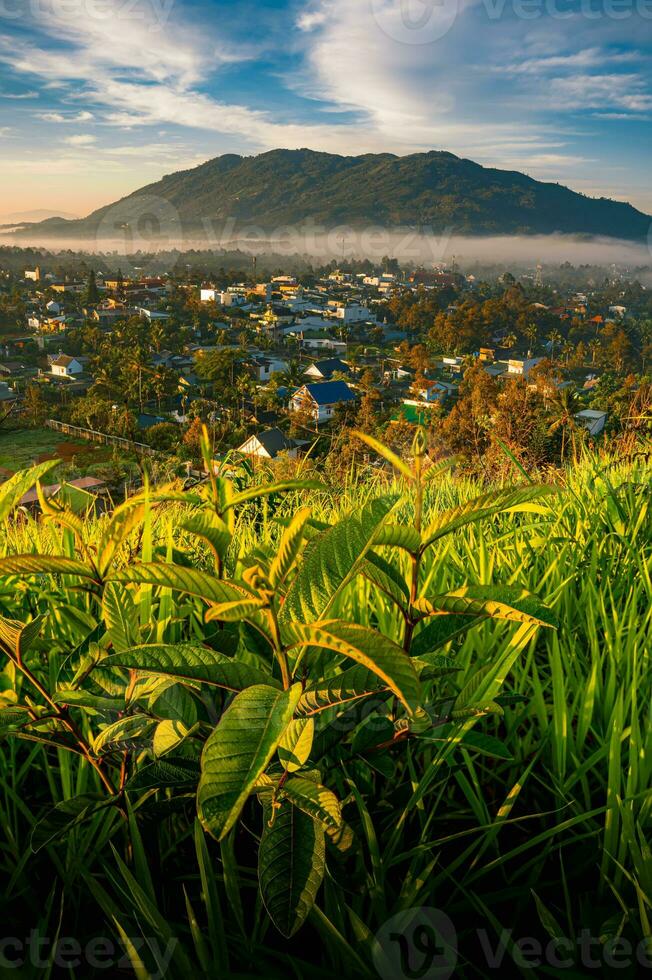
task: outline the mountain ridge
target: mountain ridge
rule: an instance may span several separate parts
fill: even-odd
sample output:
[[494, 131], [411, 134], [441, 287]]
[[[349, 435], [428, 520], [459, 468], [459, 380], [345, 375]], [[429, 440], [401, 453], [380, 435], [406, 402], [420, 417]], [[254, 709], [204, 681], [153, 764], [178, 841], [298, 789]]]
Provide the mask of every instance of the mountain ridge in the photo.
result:
[[446, 231], [460, 235], [533, 235], [554, 233], [610, 237], [643, 242], [648, 236], [652, 218], [627, 203], [604, 198], [591, 198], [555, 182], [542, 182], [520, 172], [488, 168], [444, 150], [401, 156], [389, 153], [346, 156], [304, 149], [278, 150], [250, 156], [223, 154], [190, 169], [171, 173], [78, 220], [52, 218], [26, 226], [21, 234], [104, 239], [138, 227], [149, 222], [152, 235], [158, 226], [161, 237], [203, 235], [213, 237], [226, 225], [233, 235], [251, 225], [264, 232], [309, 225], [326, 231], [342, 226], [360, 229], [371, 226], [387, 229], [409, 228], [436, 233]]

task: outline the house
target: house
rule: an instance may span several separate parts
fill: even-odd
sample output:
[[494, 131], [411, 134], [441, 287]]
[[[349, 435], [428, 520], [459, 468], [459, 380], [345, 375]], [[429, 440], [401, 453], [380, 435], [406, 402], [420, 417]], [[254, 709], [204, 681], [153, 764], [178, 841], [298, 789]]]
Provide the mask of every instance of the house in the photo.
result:
[[60, 353], [50, 361], [50, 373], [55, 376], [67, 378], [84, 372], [83, 364], [77, 358]]
[[0, 364], [0, 375], [4, 378], [14, 378], [20, 376], [25, 370], [25, 366], [16, 361], [7, 361]]
[[17, 400], [18, 396], [17, 392], [13, 389], [4, 381], [0, 381], [0, 402], [7, 403]]
[[[76, 513], [85, 513], [96, 504], [98, 495], [106, 493], [106, 482], [91, 476], [87, 476], [62, 483], [43, 486], [41, 488], [45, 500], [54, 498], [70, 507]], [[20, 501], [18, 506], [35, 509], [40, 505], [37, 490], [33, 488], [24, 494]]]
[[144, 307], [137, 307], [135, 313], [151, 322], [156, 321], [164, 321], [170, 319], [170, 314], [158, 311], [154, 311]]
[[291, 458], [296, 457], [298, 445], [297, 441], [288, 437], [278, 428], [272, 428], [253, 435], [244, 442], [236, 451], [242, 454], [262, 459], [276, 459], [280, 453], [286, 453]]
[[608, 415], [608, 413], [596, 410], [589, 409], [585, 409], [574, 415], [577, 422], [585, 428], [591, 436], [597, 436], [604, 430]]
[[345, 381], [330, 381], [304, 385], [295, 392], [289, 403], [289, 411], [294, 412], [307, 410], [318, 424], [329, 421], [332, 417], [336, 407], [340, 404], [356, 400], [356, 394]]
[[542, 361], [542, 357], [513, 357], [508, 360], [508, 374], [511, 375], [521, 376], [527, 378], [531, 370], [535, 367]]
[[278, 358], [256, 355], [251, 358], [250, 368], [253, 373], [256, 380], [260, 382], [266, 382], [275, 374], [282, 374], [286, 372], [289, 366], [287, 362]]
[[320, 381], [327, 380], [331, 380], [335, 373], [350, 375], [351, 371], [349, 367], [345, 362], [338, 358], [332, 358], [317, 361], [310, 365], [304, 372], [305, 375], [312, 379]]
[[372, 320], [373, 316], [367, 307], [355, 302], [348, 304], [328, 304], [333, 307], [333, 311], [336, 318], [346, 324], [357, 323]]

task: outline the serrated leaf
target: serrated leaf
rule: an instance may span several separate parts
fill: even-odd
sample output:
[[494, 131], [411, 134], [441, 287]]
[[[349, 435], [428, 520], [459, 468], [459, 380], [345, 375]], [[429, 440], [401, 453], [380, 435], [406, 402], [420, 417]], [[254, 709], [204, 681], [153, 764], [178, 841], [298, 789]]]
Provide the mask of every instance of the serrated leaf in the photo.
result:
[[414, 608], [425, 615], [448, 614], [497, 619], [543, 626], [556, 627], [556, 620], [551, 610], [535, 596], [523, 590], [508, 587], [478, 586], [467, 586], [454, 592], [443, 595], [420, 599], [415, 602]]
[[58, 704], [89, 709], [100, 714], [113, 714], [125, 710], [125, 698], [113, 698], [97, 695], [85, 690], [63, 690], [59, 689], [53, 697], [53, 701]]
[[225, 503], [224, 510], [267, 496], [282, 492], [287, 492], [309, 490], [326, 490], [325, 485], [317, 480], [302, 480], [289, 480], [250, 488], [234, 495]]
[[374, 536], [394, 505], [396, 497], [377, 498], [362, 508], [360, 513], [347, 516], [335, 525], [318, 535], [310, 544], [283, 604], [280, 618], [285, 625], [294, 622], [311, 623], [324, 618], [339, 593], [357, 571], [373, 541]]
[[232, 534], [224, 521], [215, 513], [206, 508], [195, 514], [181, 525], [182, 529], [200, 537], [208, 543], [216, 558], [224, 559], [232, 539]]
[[319, 624], [307, 625], [295, 623], [288, 631], [288, 635], [293, 637], [293, 645], [305, 645], [326, 648], [354, 660], [370, 670], [411, 710], [417, 707], [419, 700], [419, 681], [413, 664], [402, 648], [387, 637], [368, 627], [332, 619]]
[[399, 548], [407, 551], [412, 554], [417, 554], [421, 545], [421, 537], [414, 527], [403, 525], [385, 524], [377, 531], [374, 541], [374, 546], [382, 546]]
[[306, 777], [297, 776], [287, 780], [278, 794], [284, 796], [290, 800], [294, 805], [322, 823], [325, 828], [338, 829], [342, 823], [341, 805], [336, 795], [324, 786]]
[[249, 597], [231, 602], [221, 603], [211, 606], [206, 613], [206, 622], [216, 621], [229, 622], [239, 622], [259, 613], [265, 604], [264, 600], [257, 599], [253, 597]]
[[140, 527], [143, 521], [147, 505], [141, 497], [133, 497], [116, 507], [98, 543], [98, 554], [97, 563], [101, 576], [105, 574], [119, 549], [133, 531]]
[[129, 567], [110, 576], [109, 580], [123, 583], [146, 584], [183, 592], [214, 603], [231, 602], [251, 597], [251, 593], [243, 588], [196, 569], [178, 565], [143, 562]]
[[281, 934], [287, 938], [291, 937], [299, 930], [313, 906], [325, 872], [325, 841], [323, 827], [310, 816], [286, 801], [275, 813], [271, 824], [271, 805], [264, 808], [265, 823], [258, 856], [259, 885], [263, 902], [272, 921]]
[[152, 644], [138, 647], [106, 658], [97, 665], [97, 669], [116, 667], [136, 670], [140, 672], [191, 681], [195, 681], [237, 692], [256, 684], [277, 685], [277, 681], [257, 668], [239, 662], [209, 648], [191, 644], [165, 645]]
[[410, 649], [410, 655], [421, 659], [477, 625], [477, 620], [472, 617], [452, 614], [442, 616], [435, 616], [423, 626], [413, 638]]
[[205, 829], [219, 840], [223, 839], [236, 822], [247, 798], [274, 755], [279, 742], [290, 722], [301, 693], [301, 685], [295, 685], [288, 691], [280, 691], [266, 685], [255, 685], [237, 695], [206, 742], [202, 755], [202, 771], [197, 798], [198, 814]]
[[105, 727], [95, 738], [93, 744], [93, 751], [98, 755], [107, 751], [131, 749], [142, 746], [150, 742], [152, 734], [158, 722], [145, 714], [135, 714], [121, 719]]
[[102, 614], [107, 630], [108, 637], [114, 650], [120, 653], [136, 645], [138, 641], [138, 613], [131, 594], [127, 589], [114, 582], [108, 582], [104, 588], [102, 602]]
[[10, 555], [0, 559], [0, 575], [62, 574], [73, 575], [92, 579], [96, 577], [95, 570], [79, 561], [62, 556], [30, 554]]
[[200, 774], [199, 765], [195, 762], [181, 758], [167, 758], [146, 765], [131, 777], [125, 786], [126, 790], [139, 791], [145, 791], [151, 789], [162, 789], [173, 786], [196, 786], [199, 780]]
[[301, 768], [307, 761], [310, 755], [314, 734], [314, 720], [310, 718], [300, 718], [292, 721], [279, 742], [278, 751], [278, 756], [281, 763], [288, 772], [294, 772]]
[[296, 710], [297, 715], [308, 717], [317, 714], [334, 706], [347, 704], [367, 698], [387, 688], [379, 678], [375, 672], [364, 666], [357, 665], [348, 668], [336, 676], [315, 682], [304, 690]]
[[405, 609], [409, 600], [409, 591], [399, 573], [386, 561], [372, 552], [368, 552], [367, 557], [361, 566], [361, 573], [401, 609]]
[[21, 660], [37, 637], [45, 619], [44, 614], [36, 617], [28, 623], [23, 623], [19, 621], [5, 618], [0, 616], [0, 644], [15, 660]]

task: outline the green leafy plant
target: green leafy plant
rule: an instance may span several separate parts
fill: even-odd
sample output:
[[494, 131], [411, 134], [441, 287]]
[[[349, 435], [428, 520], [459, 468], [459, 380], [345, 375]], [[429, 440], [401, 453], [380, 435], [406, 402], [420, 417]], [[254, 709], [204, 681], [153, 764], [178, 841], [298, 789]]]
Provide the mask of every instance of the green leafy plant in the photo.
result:
[[[203, 451], [209, 480], [198, 490], [184, 494], [173, 486], [144, 491], [117, 508], [92, 540], [79, 516], [40, 497], [44, 523], [60, 529], [60, 553], [24, 552], [0, 558], [0, 571], [9, 587], [25, 590], [35, 612], [22, 621], [0, 618], [0, 647], [12, 678], [12, 697], [0, 701], [0, 738], [29, 741], [80, 758], [91, 774], [33, 826], [32, 850], [50, 847], [91, 820], [109, 840], [124, 829], [137, 842], [138, 825], [153, 813], [182, 814], [191, 827], [195, 812], [204, 831], [221, 844], [223, 860], [240, 829], [254, 840], [261, 899], [273, 924], [285, 936], [293, 936], [312, 912], [330, 859], [357, 847], [346, 811], [363, 805], [354, 777], [341, 778], [364, 759], [387, 780], [401, 752], [412, 767], [411, 744], [425, 746], [428, 761], [417, 792], [422, 797], [440, 767], [455, 749], [505, 757], [498, 738], [471, 730], [481, 719], [502, 715], [501, 692], [507, 674], [538, 629], [556, 625], [551, 611], [538, 597], [515, 586], [461, 585], [439, 593], [430, 587], [433, 552], [458, 532], [499, 515], [523, 514], [549, 518], [555, 489], [533, 484], [492, 492], [426, 519], [425, 501], [442, 468], [426, 466], [424, 434], [417, 432], [409, 465], [371, 438], [359, 435], [398, 471], [391, 493], [371, 499], [330, 526], [314, 518], [309, 507], [298, 505], [306, 491], [321, 492], [318, 483], [295, 481], [237, 489], [230, 476], [214, 472], [205, 434]], [[500, 655], [478, 665], [461, 687], [451, 679], [459, 669], [450, 651], [450, 642], [490, 619], [516, 625], [516, 633]], [[297, 500], [277, 539], [244, 548], [236, 528], [259, 520], [260, 509], [288, 496]], [[24, 491], [45, 473], [36, 467], [0, 493], [0, 514], [9, 515]], [[168, 519], [167, 546], [154, 550], [153, 524]], [[59, 582], [57, 608], [47, 599], [48, 582]], [[181, 533], [187, 546], [180, 552], [175, 535]], [[57, 636], [56, 658], [47, 643]], [[206, 885], [211, 872], [202, 857]], [[363, 601], [371, 590], [377, 602]]]

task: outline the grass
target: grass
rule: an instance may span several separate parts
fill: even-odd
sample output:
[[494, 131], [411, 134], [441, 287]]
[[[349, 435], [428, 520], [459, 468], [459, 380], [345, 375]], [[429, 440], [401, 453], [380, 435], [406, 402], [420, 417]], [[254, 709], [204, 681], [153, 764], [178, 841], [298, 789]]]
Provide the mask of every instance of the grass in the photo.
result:
[[0, 430], [0, 466], [15, 472], [47, 459], [58, 458], [69, 464], [74, 460], [77, 467], [84, 469], [92, 464], [105, 462], [110, 456], [110, 450], [105, 446], [84, 441], [80, 442], [68, 440], [62, 434], [46, 428], [15, 430]]
[[[4, 883], [0, 909], [7, 935], [27, 935], [32, 927], [87, 942], [102, 935], [126, 950], [136, 976], [139, 951], [153, 973], [169, 943], [175, 947], [166, 976], [372, 976], [389, 953], [384, 936], [395, 915], [424, 907], [444, 910], [456, 928], [459, 954], [455, 976], [492, 976], [479, 936], [494, 950], [506, 936], [503, 970], [528, 976], [516, 940], [530, 937], [545, 949], [552, 939], [569, 938], [571, 966], [562, 971], [544, 957], [536, 976], [588, 976], [579, 941], [583, 931], [594, 938], [599, 975], [609, 975], [609, 944], [620, 938], [636, 950], [652, 933], [652, 860], [647, 842], [652, 830], [652, 463], [645, 459], [619, 461], [589, 456], [562, 476], [562, 493], [549, 514], [499, 518], [463, 528], [430, 552], [423, 575], [429, 595], [468, 585], [492, 583], [525, 588], [544, 598], [557, 614], [559, 629], [538, 631], [491, 621], [451, 642], [444, 652], [455, 660], [449, 690], [459, 691], [478, 671], [505, 664], [503, 713], [482, 718], [474, 727], [478, 747], [415, 740], [402, 755], [392, 749], [367, 754], [361, 726], [333, 751], [328, 778], [340, 797], [358, 843], [350, 855], [329, 857], [328, 874], [309, 922], [295, 940], [281, 940], [262, 916], [251, 852], [255, 828], [247, 825], [218, 845], [196, 830], [192, 797], [173, 806], [164, 796], [130, 816], [126, 827], [117, 816], [82, 823], [65, 841], [32, 854], [29, 835], [48, 805], [99, 789], [94, 772], [78, 757], [37, 744], [0, 742], [0, 872]], [[88, 598], [47, 575], [36, 584], [8, 579], [0, 587], [0, 612], [22, 621], [38, 610], [48, 614], [47, 640], [41, 651], [41, 669], [53, 678], [66, 652], [82, 641], [95, 622]], [[296, 495], [245, 508], [236, 525], [236, 549], [241, 556], [272, 546], [281, 532], [279, 520], [309, 502], [317, 519], [331, 522], [379, 492], [369, 485], [329, 494]], [[175, 638], [197, 625], [194, 601], [146, 586], [134, 591], [142, 626]], [[139, 544], [145, 554], [184, 553], [193, 564], [207, 563], [207, 553], [180, 528], [183, 507], [173, 503], [152, 515]], [[400, 625], [395, 608], [367, 581], [358, 577], [340, 598], [337, 615], [396, 636]], [[7, 553], [60, 551], [61, 532], [45, 523], [8, 524], [3, 545]], [[426, 494], [427, 518], [483, 492], [472, 480], [444, 476]], [[87, 964], [65, 974], [79, 978], [97, 975]], [[14, 690], [16, 679], [5, 669], [0, 692]], [[95, 541], [100, 529], [93, 523], [86, 534]], [[635, 976], [635, 967], [613, 975]]]

